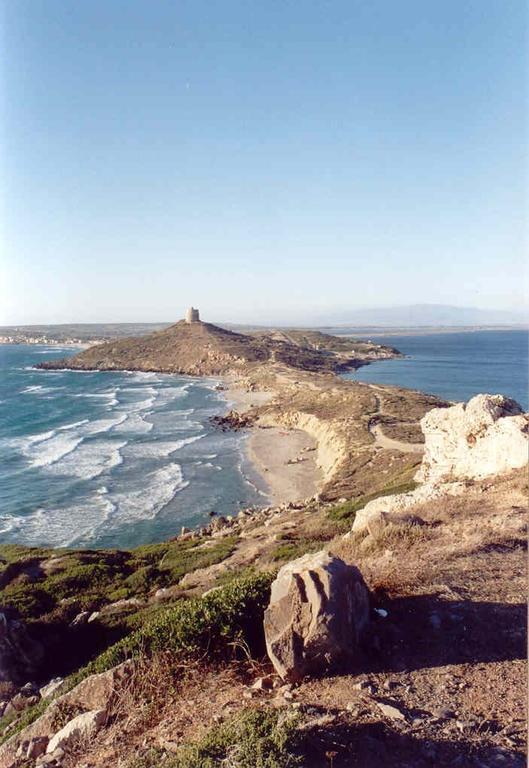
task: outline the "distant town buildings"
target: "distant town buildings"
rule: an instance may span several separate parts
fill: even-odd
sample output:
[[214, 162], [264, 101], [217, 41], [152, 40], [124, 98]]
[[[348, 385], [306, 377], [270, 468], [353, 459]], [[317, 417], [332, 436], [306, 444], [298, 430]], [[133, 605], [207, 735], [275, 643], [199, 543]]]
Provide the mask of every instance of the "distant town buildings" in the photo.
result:
[[45, 335], [33, 336], [26, 335], [25, 333], [10, 335], [0, 335], [0, 344], [29, 344], [55, 346], [87, 346], [102, 343], [108, 339], [98, 339], [64, 338], [51, 338]]

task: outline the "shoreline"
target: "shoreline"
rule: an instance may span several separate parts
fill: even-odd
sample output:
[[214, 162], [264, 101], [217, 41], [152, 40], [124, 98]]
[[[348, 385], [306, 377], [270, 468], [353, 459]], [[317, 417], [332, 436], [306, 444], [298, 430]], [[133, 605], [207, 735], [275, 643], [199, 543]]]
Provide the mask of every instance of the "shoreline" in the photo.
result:
[[[249, 462], [266, 487], [266, 493], [271, 504], [276, 506], [310, 498], [317, 494], [322, 483], [323, 475], [316, 462], [318, 443], [309, 433], [301, 429], [275, 426], [257, 426], [251, 428], [243, 449]], [[224, 379], [226, 387], [225, 393], [228, 406], [242, 413], [250, 411], [270, 401], [274, 397], [273, 393], [263, 390], [246, 390], [228, 379]]]

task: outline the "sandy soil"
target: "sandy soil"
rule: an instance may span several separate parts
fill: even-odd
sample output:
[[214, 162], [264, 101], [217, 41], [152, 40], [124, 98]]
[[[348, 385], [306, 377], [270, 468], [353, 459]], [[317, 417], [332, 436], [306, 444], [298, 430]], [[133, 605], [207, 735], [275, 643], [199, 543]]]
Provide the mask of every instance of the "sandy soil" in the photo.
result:
[[229, 406], [238, 412], [243, 413], [254, 407], [260, 406], [270, 401], [274, 396], [272, 392], [268, 391], [254, 391], [241, 388], [229, 383], [226, 392], [226, 396]]
[[272, 504], [278, 504], [312, 497], [318, 491], [321, 480], [321, 472], [315, 462], [316, 450], [316, 441], [303, 431], [271, 427], [269, 428], [255, 428], [247, 443], [248, 456], [267, 484]]
[[424, 444], [416, 443], [409, 443], [386, 436], [378, 424], [373, 424], [370, 428], [370, 432], [374, 436], [376, 444], [388, 450], [397, 450], [404, 453], [417, 453], [422, 454], [424, 451]]
[[[248, 457], [266, 483], [271, 503], [275, 505], [308, 498], [318, 492], [322, 479], [322, 473], [316, 464], [317, 442], [303, 430], [271, 427], [262, 428], [255, 427], [246, 443]], [[226, 393], [228, 402], [239, 412], [243, 413], [268, 402], [273, 398], [273, 393], [266, 391], [247, 391], [231, 384]]]

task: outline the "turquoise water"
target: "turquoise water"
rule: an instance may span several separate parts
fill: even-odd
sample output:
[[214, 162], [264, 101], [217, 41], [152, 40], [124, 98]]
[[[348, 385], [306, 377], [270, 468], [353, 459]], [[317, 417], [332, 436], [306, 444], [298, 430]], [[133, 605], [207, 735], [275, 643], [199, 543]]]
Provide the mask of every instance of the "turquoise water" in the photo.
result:
[[182, 526], [206, 522], [212, 509], [220, 514], [235, 514], [241, 506], [267, 501], [256, 487], [258, 483], [244, 459], [242, 435], [217, 431], [208, 420], [227, 408], [215, 381], [152, 373], [39, 371], [31, 367], [36, 363], [76, 352], [55, 347], [0, 345], [0, 458], [3, 479], [0, 488], [0, 541], [34, 545], [63, 545], [85, 547], [131, 546], [165, 539], [178, 533]]
[[370, 336], [375, 342], [391, 344], [406, 355], [405, 359], [382, 361], [363, 367], [354, 373], [346, 374], [346, 378], [368, 382], [395, 385], [414, 389], [437, 395], [448, 400], [458, 401], [467, 400], [477, 393], [500, 393], [516, 399], [527, 411], [529, 407], [528, 386], [528, 346], [529, 336], [527, 330], [509, 331], [485, 331], [407, 335]]

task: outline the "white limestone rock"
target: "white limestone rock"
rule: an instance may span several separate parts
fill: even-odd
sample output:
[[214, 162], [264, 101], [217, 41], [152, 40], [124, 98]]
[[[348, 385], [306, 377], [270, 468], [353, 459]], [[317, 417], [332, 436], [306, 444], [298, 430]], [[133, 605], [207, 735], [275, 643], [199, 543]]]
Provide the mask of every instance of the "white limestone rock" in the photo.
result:
[[421, 466], [415, 476], [415, 480], [422, 484], [414, 490], [407, 493], [377, 497], [357, 512], [351, 532], [358, 532], [368, 529], [370, 520], [376, 520], [382, 513], [390, 519], [397, 517], [417, 504], [436, 500], [444, 496], [460, 495], [465, 489], [465, 482], [502, 474], [527, 465], [529, 457], [529, 418], [515, 401], [500, 395], [481, 394], [466, 402], [447, 408], [439, 408], [429, 411], [420, 422], [425, 438], [425, 450]]
[[479, 394], [466, 404], [462, 403], [448, 408], [430, 410], [421, 421], [421, 427], [425, 437], [425, 452], [421, 466], [416, 475], [416, 481], [424, 483], [438, 483], [453, 480], [477, 480], [507, 472], [526, 465], [529, 457], [529, 425], [527, 416], [515, 401], [500, 395]]
[[465, 486], [463, 482], [447, 483], [442, 485], [426, 484], [406, 493], [382, 496], [372, 500], [364, 507], [356, 512], [352, 528], [353, 533], [368, 529], [370, 520], [379, 518], [381, 514], [385, 514], [389, 520], [397, 517], [416, 505], [422, 503], [435, 500], [443, 496], [449, 495], [454, 496], [463, 493]]

